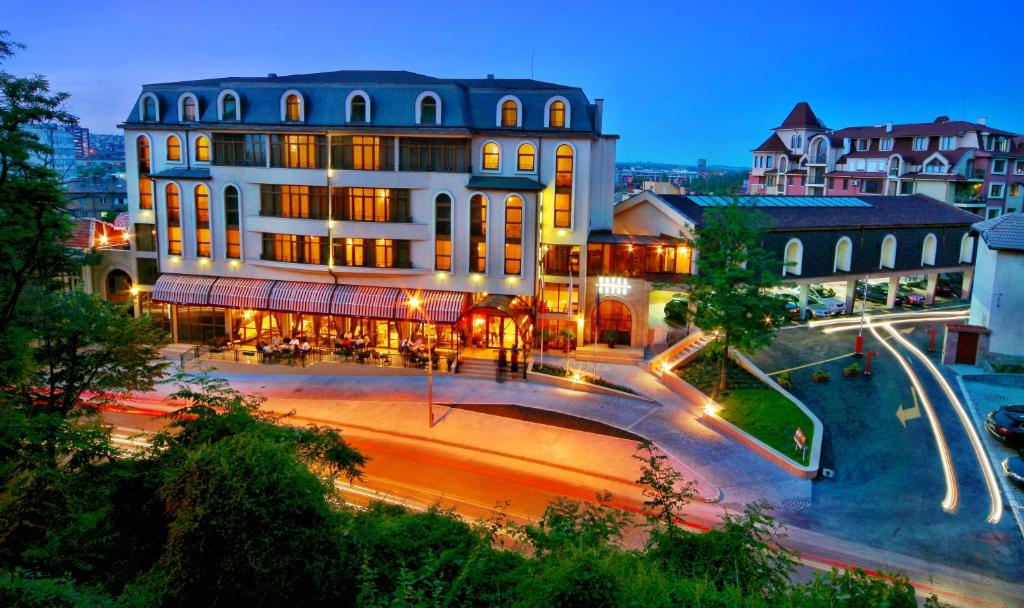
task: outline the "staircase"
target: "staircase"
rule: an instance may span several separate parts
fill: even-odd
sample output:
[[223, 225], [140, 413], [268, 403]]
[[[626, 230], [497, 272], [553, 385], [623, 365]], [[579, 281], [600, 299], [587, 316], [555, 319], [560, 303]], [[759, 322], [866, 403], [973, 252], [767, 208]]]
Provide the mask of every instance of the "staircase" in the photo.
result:
[[667, 350], [650, 362], [650, 369], [659, 372], [665, 369], [671, 369], [688, 362], [694, 358], [707, 343], [711, 341], [712, 336], [704, 333], [698, 333], [688, 337], [676, 345]]
[[[463, 357], [461, 362], [458, 367], [458, 371], [457, 376], [463, 378], [475, 378], [486, 379], [496, 381], [496, 360], [492, 359], [486, 359]], [[512, 367], [508, 367], [504, 376], [504, 381], [524, 381], [522, 375], [522, 369], [523, 362], [520, 360], [520, 367], [518, 372], [514, 374], [509, 371]]]

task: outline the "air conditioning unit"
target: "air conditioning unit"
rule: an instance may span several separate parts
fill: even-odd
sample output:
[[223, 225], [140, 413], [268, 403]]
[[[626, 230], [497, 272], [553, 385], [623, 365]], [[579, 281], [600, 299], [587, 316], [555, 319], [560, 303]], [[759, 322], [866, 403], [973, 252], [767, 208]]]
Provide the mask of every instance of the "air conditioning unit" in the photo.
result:
[[854, 179], [855, 180], [851, 180], [851, 185], [854, 186], [858, 186], [860, 182], [860, 180]]

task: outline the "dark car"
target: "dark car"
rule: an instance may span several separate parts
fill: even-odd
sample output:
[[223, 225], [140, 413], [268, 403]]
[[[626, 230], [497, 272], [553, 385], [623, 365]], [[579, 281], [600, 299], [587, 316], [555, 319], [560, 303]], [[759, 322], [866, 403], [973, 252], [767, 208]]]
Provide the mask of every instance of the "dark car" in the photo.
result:
[[1005, 476], [1016, 484], [1024, 486], [1024, 459], [1020, 456], [1016, 456], [1007, 458], [1002, 461], [1002, 468]]
[[[870, 301], [883, 304], [887, 303], [888, 291], [888, 286], [884, 284], [869, 284], [867, 288], [866, 298]], [[894, 306], [902, 306], [903, 302], [903, 298], [897, 292], [894, 303]], [[860, 295], [863, 297], [863, 291]]]
[[1000, 441], [1007, 443], [1020, 444], [1024, 439], [1024, 405], [1007, 405], [989, 413], [985, 420], [985, 427], [987, 431]]

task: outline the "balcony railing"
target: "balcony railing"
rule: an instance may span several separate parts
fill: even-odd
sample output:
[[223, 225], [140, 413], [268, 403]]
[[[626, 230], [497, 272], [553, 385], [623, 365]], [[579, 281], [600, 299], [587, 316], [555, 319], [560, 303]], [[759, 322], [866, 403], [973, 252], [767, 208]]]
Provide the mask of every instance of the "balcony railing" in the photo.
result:
[[806, 185], [813, 186], [823, 186], [825, 183], [825, 177], [822, 175], [817, 175], [812, 174], [808, 178]]

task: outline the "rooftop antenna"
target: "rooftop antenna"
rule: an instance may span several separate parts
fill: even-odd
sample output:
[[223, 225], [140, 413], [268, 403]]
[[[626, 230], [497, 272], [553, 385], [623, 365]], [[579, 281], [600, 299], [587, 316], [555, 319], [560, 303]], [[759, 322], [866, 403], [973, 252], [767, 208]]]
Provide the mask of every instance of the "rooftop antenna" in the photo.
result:
[[532, 81], [534, 78], [534, 65], [535, 51], [531, 50], [531, 68], [530, 77]]

